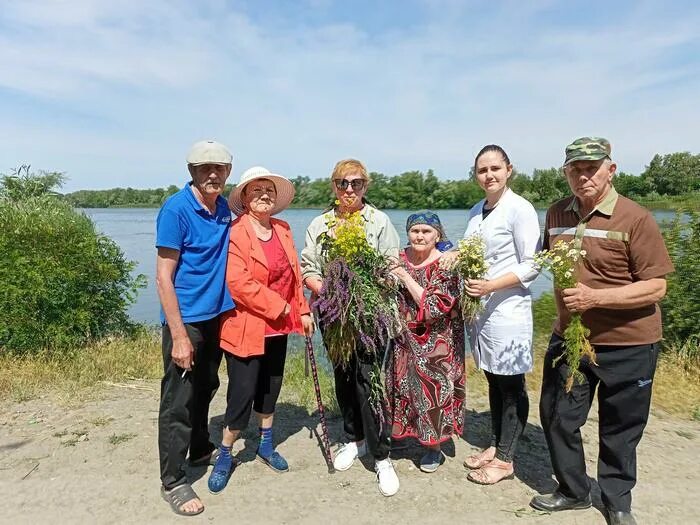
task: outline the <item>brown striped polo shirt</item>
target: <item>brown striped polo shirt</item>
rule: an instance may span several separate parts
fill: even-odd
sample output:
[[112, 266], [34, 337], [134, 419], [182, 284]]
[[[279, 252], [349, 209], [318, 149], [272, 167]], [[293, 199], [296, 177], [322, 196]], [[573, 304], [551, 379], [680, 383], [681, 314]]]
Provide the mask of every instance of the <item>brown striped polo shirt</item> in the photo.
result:
[[[543, 247], [547, 249], [558, 240], [570, 241], [575, 237], [581, 239], [581, 248], [588, 252], [579, 269], [579, 281], [592, 288], [599, 289], [623, 286], [637, 281], [663, 277], [674, 270], [657, 223], [649, 211], [633, 201], [618, 194], [612, 187], [605, 198], [588, 216], [580, 218], [578, 200], [573, 196], [558, 201], [549, 208], [546, 215]], [[594, 308], [582, 313], [583, 324], [591, 330], [590, 340], [593, 345], [639, 345], [657, 342], [662, 338], [661, 315], [657, 304], [622, 310], [616, 309]], [[571, 317], [562, 300], [561, 293], [555, 290], [558, 315], [553, 331], [561, 336]]]

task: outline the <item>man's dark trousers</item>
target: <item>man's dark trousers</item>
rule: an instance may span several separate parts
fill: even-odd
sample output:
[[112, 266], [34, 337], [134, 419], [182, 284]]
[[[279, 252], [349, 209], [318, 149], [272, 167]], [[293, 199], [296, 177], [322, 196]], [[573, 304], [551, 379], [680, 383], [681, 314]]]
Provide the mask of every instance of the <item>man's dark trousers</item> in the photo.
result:
[[540, 416], [549, 449], [555, 475], [559, 484], [559, 491], [566, 496], [578, 499], [585, 498], [590, 492], [590, 483], [585, 471], [585, 461], [580, 429], [585, 423], [597, 386], [599, 409], [599, 443], [598, 480], [604, 505], [611, 510], [631, 511], [631, 491], [636, 482], [636, 449], [648, 419], [652, 390], [652, 385], [659, 349], [658, 343], [633, 346], [595, 346], [598, 367], [583, 360], [579, 369], [584, 377], [583, 382], [575, 381], [571, 393], [566, 393], [564, 386], [569, 370], [564, 358], [554, 361], [563, 353], [563, 340], [555, 334], [551, 338], [544, 362], [543, 379], [540, 404]]
[[209, 320], [185, 324], [186, 331], [194, 349], [194, 364], [191, 370], [182, 377], [184, 370], [173, 363], [171, 356], [173, 343], [169, 328], [166, 324], [162, 330], [162, 346], [164, 366], [164, 374], [161, 384], [161, 399], [159, 415], [159, 433], [158, 440], [160, 460], [161, 480], [164, 487], [170, 489], [186, 482], [184, 466], [189, 451], [190, 459], [198, 459], [207, 455], [215, 448], [210, 442], [208, 428], [209, 405], [219, 386], [218, 370], [222, 357], [222, 352], [219, 345], [219, 316]]

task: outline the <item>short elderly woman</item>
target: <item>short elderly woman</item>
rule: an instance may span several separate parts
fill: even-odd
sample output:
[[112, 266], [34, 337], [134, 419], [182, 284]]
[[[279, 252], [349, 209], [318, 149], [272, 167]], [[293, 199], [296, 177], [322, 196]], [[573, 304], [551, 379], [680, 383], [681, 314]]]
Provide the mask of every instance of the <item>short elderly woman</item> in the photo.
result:
[[[390, 425], [381, 424], [373, 411], [369, 398], [371, 387], [371, 373], [378, 358], [381, 363], [381, 357], [363, 351], [363, 342], [358, 340], [356, 355], [352, 357], [346, 367], [336, 366], [334, 370], [336, 396], [343, 420], [344, 428], [348, 441], [335, 455], [334, 465], [337, 470], [342, 471], [349, 469], [358, 457], [369, 453], [374, 459], [380, 493], [386, 496], [395, 495], [399, 488], [399, 481], [389, 457], [390, 445]], [[367, 170], [359, 160], [348, 159], [337, 162], [331, 177], [331, 184], [337, 200], [333, 208], [313, 219], [307, 230], [305, 246], [302, 252], [301, 269], [306, 286], [317, 296], [323, 284], [323, 267], [325, 263], [320, 242], [323, 234], [329, 231], [329, 223], [334, 217], [338, 219], [358, 211], [364, 220], [364, 228], [367, 241], [374, 248], [385, 255], [397, 257], [399, 249], [399, 236], [387, 215], [369, 204], [364, 198], [369, 182]]]
[[420, 462], [420, 469], [425, 472], [435, 472], [444, 460], [440, 444], [462, 433], [464, 420], [463, 409], [465, 396], [464, 361], [465, 347], [464, 328], [459, 306], [459, 279], [456, 274], [440, 269], [439, 262], [443, 251], [451, 247], [445, 236], [439, 217], [428, 210], [409, 215], [406, 226], [409, 245], [400, 255], [400, 265], [393, 272], [403, 284], [404, 296], [402, 311], [407, 320], [407, 328], [397, 339], [387, 378], [389, 398], [393, 405], [393, 438], [398, 439], [415, 437], [427, 450]]
[[287, 461], [274, 449], [272, 429], [275, 407], [282, 385], [288, 334], [295, 332], [311, 336], [313, 328], [309, 307], [303, 295], [301, 276], [297, 254], [289, 224], [272, 216], [284, 210], [294, 198], [294, 188], [290, 181], [261, 167], [254, 167], [243, 173], [240, 182], [229, 197], [230, 208], [238, 216], [231, 227], [226, 276], [228, 287], [238, 307], [222, 318], [220, 343], [225, 355], [229, 380], [222, 442], [219, 456], [210, 476], [208, 485], [211, 492], [218, 493], [224, 489], [236, 464], [231, 454], [231, 446], [247, 426], [252, 408], [256, 413], [260, 434], [257, 458], [278, 473], [288, 471]]

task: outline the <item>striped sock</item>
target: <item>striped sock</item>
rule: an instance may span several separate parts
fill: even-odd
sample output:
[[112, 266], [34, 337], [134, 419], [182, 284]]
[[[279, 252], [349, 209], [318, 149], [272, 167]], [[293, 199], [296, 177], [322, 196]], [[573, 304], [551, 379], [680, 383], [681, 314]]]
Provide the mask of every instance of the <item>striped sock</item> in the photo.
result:
[[258, 450], [259, 455], [267, 459], [274, 451], [273, 442], [273, 435], [272, 428], [259, 428], [260, 434], [260, 440]]

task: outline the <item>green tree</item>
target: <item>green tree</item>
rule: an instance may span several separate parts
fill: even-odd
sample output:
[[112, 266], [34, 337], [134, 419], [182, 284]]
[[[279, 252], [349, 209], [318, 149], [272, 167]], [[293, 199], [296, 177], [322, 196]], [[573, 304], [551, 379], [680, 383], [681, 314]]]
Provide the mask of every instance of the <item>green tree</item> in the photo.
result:
[[0, 178], [0, 269], [0, 349], [17, 353], [30, 353], [42, 350], [63, 350], [73, 348], [111, 333], [128, 331], [134, 328], [127, 315], [127, 308], [135, 299], [138, 289], [145, 286], [145, 277], [131, 275], [135, 263], [127, 261], [119, 247], [109, 238], [99, 233], [89, 218], [55, 195], [55, 191], [64, 179], [62, 174], [31, 173], [27, 167], [22, 172]]
[[550, 205], [554, 202], [570, 194], [570, 189], [561, 169], [555, 168], [547, 169], [534, 169], [532, 176], [532, 182], [531, 186], [532, 190], [537, 196], [536, 202], [540, 204]]
[[466, 209], [470, 208], [484, 197], [484, 193], [476, 181], [470, 178], [470, 180], [448, 181], [447, 185], [451, 196], [452, 207], [457, 208]]
[[330, 183], [328, 179], [318, 179], [312, 180], [305, 176], [299, 176], [290, 180], [295, 188], [295, 197], [292, 206], [299, 208], [324, 208], [332, 203], [334, 197], [332, 193]]
[[652, 191], [649, 182], [649, 180], [643, 177], [629, 174], [624, 172], [620, 172], [615, 175], [613, 182], [616, 189], [619, 193], [629, 198], [633, 198], [644, 197]]
[[521, 196], [527, 192], [531, 191], [532, 184], [532, 180], [525, 174], [520, 172], [514, 168], [511, 176], [509, 182], [509, 187], [516, 193]]
[[[371, 181], [366, 198], [379, 208], [413, 209], [426, 208], [440, 209], [469, 207], [483, 198], [483, 192], [473, 178], [473, 167], [469, 167], [469, 176], [456, 181], [440, 180], [433, 172], [409, 171], [391, 177], [375, 171], [369, 174]], [[665, 199], [670, 202], [682, 202], [697, 206], [697, 195], [700, 191], [700, 155], [681, 152], [663, 156], [656, 154], [642, 175], [638, 176], [621, 172], [616, 175], [615, 184], [620, 193], [634, 199], [659, 200], [664, 196], [681, 197], [680, 199]], [[159, 207], [166, 198], [180, 190], [175, 184], [165, 189], [160, 188], [152, 189], [115, 188], [107, 190], [82, 190], [66, 195], [65, 199], [76, 207], [108, 207], [117, 206], [134, 207], [138, 206]], [[566, 179], [558, 168], [535, 169], [531, 177], [514, 169], [509, 186], [517, 193], [538, 206], [546, 206], [571, 194]], [[334, 196], [327, 178], [311, 179], [307, 176], [298, 176], [292, 180], [297, 194], [291, 206], [298, 208], [324, 208], [333, 202]], [[52, 183], [51, 177], [58, 177], [57, 182], [61, 182], [62, 174], [43, 174], [47, 179], [38, 186]], [[16, 176], [8, 181], [9, 192], [13, 183], [22, 178]], [[226, 185], [225, 192], [226, 196], [233, 189], [234, 185]]]
[[369, 172], [370, 182], [366, 196], [369, 201], [379, 208], [396, 208], [397, 204], [396, 200], [392, 194], [391, 188], [389, 184], [390, 179], [381, 173], [373, 172]]
[[681, 195], [700, 190], [700, 155], [693, 155], [688, 152], [678, 152], [662, 156], [657, 154], [652, 159], [650, 163], [640, 176], [648, 182], [651, 191], [654, 191], [660, 195]]

